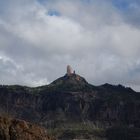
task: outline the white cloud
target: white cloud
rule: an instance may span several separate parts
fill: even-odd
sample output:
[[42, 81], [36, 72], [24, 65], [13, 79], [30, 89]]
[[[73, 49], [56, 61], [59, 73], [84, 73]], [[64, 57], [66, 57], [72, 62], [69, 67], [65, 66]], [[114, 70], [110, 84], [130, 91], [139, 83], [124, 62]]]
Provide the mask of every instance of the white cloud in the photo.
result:
[[[71, 64], [76, 69], [78, 73], [84, 76], [89, 81], [94, 84], [102, 84], [106, 82], [117, 84], [122, 83], [120, 84], [129, 85], [135, 87], [140, 87], [140, 81], [138, 77], [139, 73], [139, 64], [140, 56], [139, 58], [140, 44], [140, 30], [133, 24], [128, 23], [122, 14], [122, 13], [109, 2], [98, 2], [97, 0], [90, 4], [81, 2], [80, 0], [75, 1], [61, 0], [48, 1], [42, 5], [38, 2], [34, 0], [19, 1], [15, 0], [13, 1], [0, 2], [1, 13], [0, 16], [0, 60], [1, 66], [0, 68], [1, 84], [19, 84], [35, 86], [48, 83], [61, 75], [65, 74], [65, 68], [67, 64]], [[55, 15], [53, 16], [47, 15], [50, 9], [58, 11], [60, 16]], [[8, 60], [4, 61], [6, 57]]]

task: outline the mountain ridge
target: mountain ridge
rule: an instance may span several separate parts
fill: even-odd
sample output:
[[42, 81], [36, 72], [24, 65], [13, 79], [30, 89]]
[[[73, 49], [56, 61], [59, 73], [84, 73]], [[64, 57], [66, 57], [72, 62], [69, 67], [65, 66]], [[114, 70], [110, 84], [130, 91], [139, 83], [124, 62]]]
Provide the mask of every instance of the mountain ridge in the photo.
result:
[[110, 89], [112, 88], [117, 89], [118, 88], [130, 90], [134, 92], [140, 93], [140, 92], [135, 91], [135, 90], [130, 87], [127, 87], [123, 85], [119, 84], [113, 84], [107, 83], [100, 85], [96, 85], [96, 86], [87, 82], [84, 78], [77, 74], [73, 74], [69, 75], [65, 74], [65, 75], [59, 78], [58, 78], [49, 84], [40, 86], [33, 87], [29, 86], [17, 85], [19, 84], [11, 85], [0, 85], [0, 88], [4, 87], [7, 88], [14, 88], [14, 87], [18, 89], [19, 87], [19, 89], [23, 88], [22, 89], [27, 91], [29, 90], [33, 90], [38, 89], [45, 88], [45, 90], [53, 88], [60, 87], [60, 89], [64, 91], [63, 86], [66, 86], [66, 91], [72, 91], [71, 87], [69, 86], [80, 86], [80, 88], [76, 90], [82, 90], [82, 88], [89, 87], [90, 89], [93, 88], [91, 89], [97, 88], [95, 89], [100, 88], [110, 88]]
[[119, 125], [136, 128], [140, 128], [140, 114], [139, 110], [140, 104], [140, 93], [135, 91], [130, 88], [120, 85], [116, 85], [106, 84], [99, 86], [94, 86], [90, 84], [82, 77], [74, 73], [69, 75], [65, 75], [55, 80], [55, 81], [48, 85], [33, 88], [24, 86], [0, 86], [0, 115], [7, 114], [16, 118], [23, 119], [35, 123], [40, 124], [49, 129], [53, 130], [65, 128], [63, 131], [74, 129], [78, 129], [81, 136], [81, 131], [86, 131], [81, 129], [80, 125], [84, 130], [86, 124], [89, 128], [96, 127], [94, 128], [107, 129]]

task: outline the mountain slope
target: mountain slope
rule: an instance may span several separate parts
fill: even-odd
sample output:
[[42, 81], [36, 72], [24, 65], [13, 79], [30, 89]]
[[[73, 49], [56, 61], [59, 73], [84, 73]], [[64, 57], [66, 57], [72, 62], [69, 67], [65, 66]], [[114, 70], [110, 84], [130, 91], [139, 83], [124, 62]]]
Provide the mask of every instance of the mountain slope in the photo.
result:
[[[125, 87], [121, 85], [114, 85], [106, 84], [99, 86], [94, 86], [88, 83], [85, 79], [80, 76], [76, 74], [69, 74], [57, 79], [49, 85], [34, 88], [19, 86], [0, 86], [0, 114], [7, 114], [18, 118], [37, 123], [44, 125], [46, 128], [55, 130], [56, 129], [64, 131], [64, 134], [68, 134], [64, 130], [79, 129], [78, 133], [85, 131], [85, 137], [88, 130], [82, 130], [86, 128], [93, 130], [90, 128], [96, 128], [107, 129], [111, 127], [122, 125], [127, 127], [140, 128], [140, 93], [134, 91], [130, 88]], [[88, 131], [90, 136], [92, 134]]]
[[107, 84], [100, 86], [93, 86], [89, 84], [85, 79], [78, 75], [74, 74], [70, 76], [66, 75], [56, 80], [49, 85], [40, 87], [33, 88], [18, 86], [0, 86], [0, 113], [7, 113], [14, 116], [19, 118], [24, 119], [35, 122], [45, 121], [49, 120], [74, 121], [81, 121], [86, 120], [95, 121], [99, 120], [102, 121], [106, 121], [112, 123], [117, 120], [125, 122], [125, 124], [127, 120], [130, 123], [139, 122], [139, 112], [140, 98], [140, 94], [136, 92], [129, 88], [124, 88], [126, 87], [120, 85], [116, 86], [111, 85]]
[[79, 75], [75, 74], [67, 75], [68, 74], [64, 75], [64, 76], [57, 79], [47, 86], [44, 87], [46, 87], [45, 90], [48, 91], [70, 91], [74, 92], [79, 91], [91, 91], [93, 87], [93, 86], [88, 83], [84, 78]]

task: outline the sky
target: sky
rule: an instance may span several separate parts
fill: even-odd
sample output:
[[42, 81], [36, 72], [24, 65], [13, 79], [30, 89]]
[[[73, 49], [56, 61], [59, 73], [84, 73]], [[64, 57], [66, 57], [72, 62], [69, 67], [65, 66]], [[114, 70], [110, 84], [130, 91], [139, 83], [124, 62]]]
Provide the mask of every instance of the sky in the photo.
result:
[[30, 86], [36, 86], [45, 85], [66, 74], [66, 67], [68, 64], [72, 66], [76, 73], [82, 76], [90, 83], [94, 85], [101, 85], [105, 83], [116, 84], [114, 85], [120, 84], [132, 87], [135, 91], [140, 91], [140, 0], [11, 0], [0, 0], [0, 84], [9, 85], [14, 84]]

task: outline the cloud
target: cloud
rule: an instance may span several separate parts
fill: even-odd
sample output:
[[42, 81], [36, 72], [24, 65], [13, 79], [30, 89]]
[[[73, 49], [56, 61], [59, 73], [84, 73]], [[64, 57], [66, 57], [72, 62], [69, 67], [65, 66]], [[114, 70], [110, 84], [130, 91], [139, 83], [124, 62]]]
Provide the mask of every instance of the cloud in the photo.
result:
[[140, 49], [139, 45], [140, 43], [140, 39], [139, 18], [136, 13], [139, 12], [140, 3], [136, 1], [126, 1], [122, 5], [121, 1], [117, 1], [117, 3], [113, 0], [106, 1], [88, 0], [79, 0], [75, 1], [61, 0], [27, 0], [23, 1], [13, 0], [12, 2], [9, 0], [7, 1], [0, 2], [0, 70], [1, 84], [21, 84], [31, 86], [35, 86], [49, 83], [58, 77], [65, 74], [65, 69], [67, 64], [72, 65], [76, 71], [78, 73], [85, 77], [90, 83], [97, 85], [105, 83], [120, 84], [128, 85], [133, 87], [137, 90], [140, 89], [139, 71], [140, 61], [139, 53]]

